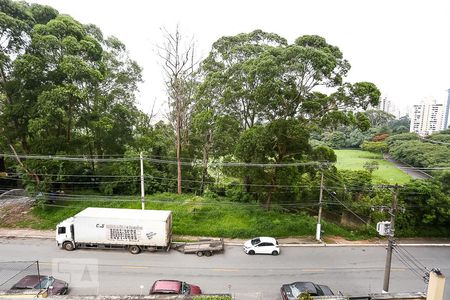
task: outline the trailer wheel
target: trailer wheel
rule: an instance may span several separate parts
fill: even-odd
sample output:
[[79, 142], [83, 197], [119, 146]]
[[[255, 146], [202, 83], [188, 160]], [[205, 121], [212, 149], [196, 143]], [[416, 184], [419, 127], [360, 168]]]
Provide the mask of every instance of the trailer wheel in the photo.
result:
[[135, 254], [139, 254], [141, 251], [140, 247], [135, 245], [130, 245], [128, 249], [130, 253]]
[[68, 251], [73, 251], [75, 249], [74, 245], [70, 242], [64, 242], [63, 244], [63, 248]]
[[205, 254], [205, 256], [209, 257], [212, 256], [212, 252], [210, 251], [206, 251]]
[[202, 257], [204, 253], [202, 251], [198, 251], [197, 253], [196, 251], [196, 255], [199, 257]]

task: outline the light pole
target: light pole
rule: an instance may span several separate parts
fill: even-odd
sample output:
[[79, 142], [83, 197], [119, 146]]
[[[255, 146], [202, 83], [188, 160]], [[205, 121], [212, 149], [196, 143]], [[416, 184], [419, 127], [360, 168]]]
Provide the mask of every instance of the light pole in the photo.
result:
[[317, 241], [321, 241], [321, 220], [322, 208], [323, 190], [323, 183], [324, 177], [323, 170], [321, 170], [321, 181], [320, 185], [319, 204], [319, 208], [317, 224], [316, 229], [316, 239]]

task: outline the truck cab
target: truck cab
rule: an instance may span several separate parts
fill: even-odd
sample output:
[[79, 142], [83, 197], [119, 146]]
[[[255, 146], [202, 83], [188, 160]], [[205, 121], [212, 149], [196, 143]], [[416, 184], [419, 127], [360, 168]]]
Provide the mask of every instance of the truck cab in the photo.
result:
[[56, 226], [56, 237], [57, 245], [69, 251], [75, 249], [74, 230], [73, 217], [67, 219], [60, 223]]

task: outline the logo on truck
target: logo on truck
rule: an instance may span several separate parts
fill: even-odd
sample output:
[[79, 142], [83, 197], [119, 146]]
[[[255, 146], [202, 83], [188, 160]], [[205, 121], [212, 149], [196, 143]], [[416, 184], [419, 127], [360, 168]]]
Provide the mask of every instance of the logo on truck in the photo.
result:
[[153, 238], [152, 237], [156, 235], [156, 233], [154, 232], [150, 232], [146, 234], [146, 235], [149, 240]]

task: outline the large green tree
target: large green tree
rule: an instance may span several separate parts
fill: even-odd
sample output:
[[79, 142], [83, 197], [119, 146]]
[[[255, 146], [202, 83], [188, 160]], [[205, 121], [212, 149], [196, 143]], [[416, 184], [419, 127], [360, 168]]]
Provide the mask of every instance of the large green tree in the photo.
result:
[[[249, 163], [257, 162], [262, 163], [272, 162], [278, 164], [288, 161], [299, 161], [306, 160], [312, 149], [308, 142], [311, 131], [340, 124], [355, 124], [358, 128], [367, 129], [370, 125], [368, 118], [364, 114], [352, 112], [356, 108], [364, 108], [378, 103], [380, 93], [374, 84], [368, 82], [346, 83], [344, 79], [350, 67], [338, 47], [328, 44], [324, 38], [317, 36], [304, 36], [297, 38], [292, 45], [278, 35], [257, 30], [250, 33], [221, 38], [215, 42], [209, 55], [201, 64], [201, 73], [203, 80], [200, 86], [198, 98], [207, 110], [209, 123], [221, 116], [226, 116], [237, 121], [240, 138], [230, 141], [235, 149], [233, 158]], [[282, 175], [279, 167], [272, 170], [249, 171], [242, 175], [247, 191], [253, 182], [264, 180], [267, 185], [275, 186], [282, 176], [289, 178], [289, 171]], [[266, 194], [266, 207], [269, 207], [273, 191]], [[282, 140], [296, 146], [291, 149], [285, 143], [279, 144]], [[325, 94], [325, 89], [331, 92]]]
[[[25, 152], [29, 150], [28, 134], [28, 121], [30, 118], [30, 111], [36, 98], [36, 93], [30, 92], [31, 84], [35, 90], [41, 88], [43, 83], [40, 78], [36, 78], [33, 82], [29, 82], [28, 86], [24, 86], [24, 82], [27, 78], [39, 75], [42, 65], [41, 61], [37, 59], [30, 61], [30, 67], [21, 74], [18, 74], [17, 68], [21, 68], [20, 59], [26, 53], [28, 48], [32, 42], [32, 31], [35, 25], [45, 24], [57, 16], [58, 12], [52, 8], [35, 4], [30, 5], [24, 2], [18, 2], [7, 0], [0, 0], [0, 125], [8, 143], [20, 142], [22, 148]], [[19, 77], [23, 75], [25, 78]], [[31, 97], [35, 99], [28, 99]]]
[[[62, 15], [50, 7], [5, 0], [0, 0], [0, 106], [0, 145], [2, 152], [9, 151], [8, 143], [13, 145], [19, 153], [88, 155], [92, 157], [122, 154], [135, 145], [136, 131], [140, 130], [142, 114], [136, 107], [135, 100], [137, 85], [141, 80], [141, 68], [129, 57], [125, 45], [114, 37], [104, 37], [100, 29], [93, 25], [84, 25], [67, 15]], [[43, 162], [28, 160], [27, 164], [29, 169], [44, 174], [56, 174], [60, 177], [65, 174], [96, 174], [96, 164]]]

